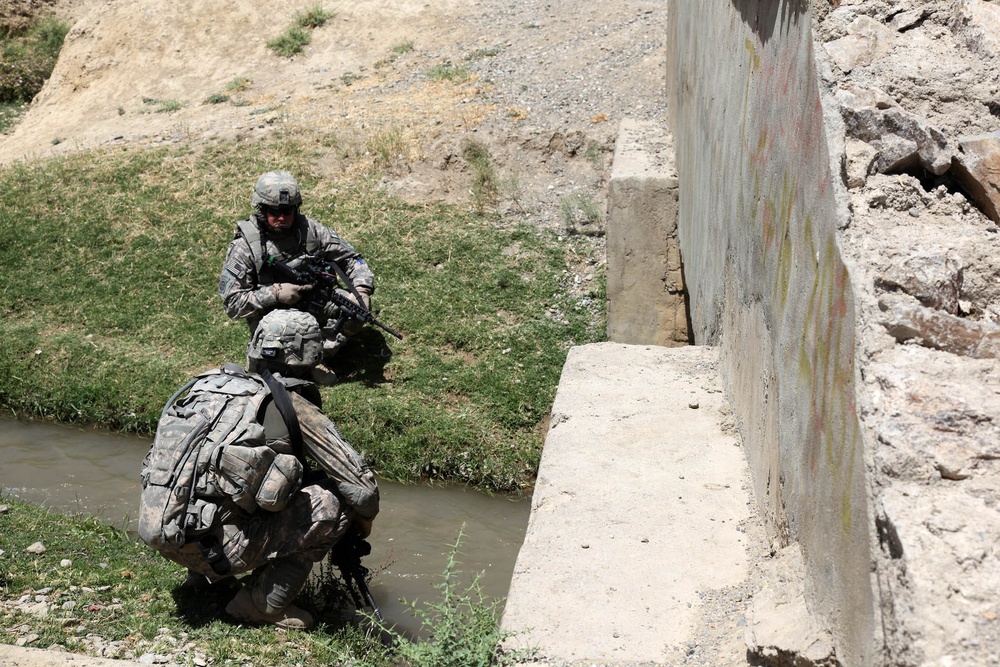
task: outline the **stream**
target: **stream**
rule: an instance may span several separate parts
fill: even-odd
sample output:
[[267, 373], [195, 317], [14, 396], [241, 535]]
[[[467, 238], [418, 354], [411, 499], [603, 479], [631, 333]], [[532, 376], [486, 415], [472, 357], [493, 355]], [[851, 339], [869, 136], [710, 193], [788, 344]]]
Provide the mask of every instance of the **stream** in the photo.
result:
[[[386, 620], [408, 634], [419, 634], [420, 624], [404, 601], [423, 600], [434, 602], [440, 598], [433, 585], [440, 582], [449, 553], [461, 529], [465, 532], [458, 551], [456, 572], [464, 585], [480, 572], [482, 593], [492, 598], [505, 598], [528, 521], [530, 500], [489, 495], [460, 486], [403, 485], [380, 480], [381, 509], [371, 535], [372, 552], [364, 564], [377, 572], [369, 587]], [[87, 427], [6, 419], [0, 421], [0, 489], [5, 495], [69, 514], [88, 514], [134, 533], [139, 501], [139, 468], [152, 439]], [[178, 565], [178, 583], [184, 578], [184, 572]]]

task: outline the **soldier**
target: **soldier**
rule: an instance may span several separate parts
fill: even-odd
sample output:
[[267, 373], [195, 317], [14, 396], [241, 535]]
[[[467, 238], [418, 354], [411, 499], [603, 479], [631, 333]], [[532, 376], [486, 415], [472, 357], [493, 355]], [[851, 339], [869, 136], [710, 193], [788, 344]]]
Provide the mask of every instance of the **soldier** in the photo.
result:
[[[367, 537], [379, 508], [379, 492], [373, 473], [320, 409], [318, 388], [303, 378], [322, 355], [322, 337], [315, 317], [292, 309], [271, 311], [261, 319], [248, 348], [249, 372], [232, 363], [200, 375], [179, 390], [164, 408], [153, 444], [142, 465], [139, 537], [167, 558], [189, 569], [186, 585], [199, 585], [250, 572], [225, 611], [240, 622], [272, 624], [287, 629], [311, 629], [315, 622], [310, 614], [292, 603], [306, 581], [314, 562], [318, 562], [350, 531], [358, 532], [351, 539]], [[322, 471], [309, 471], [309, 460], [317, 461]]]
[[[218, 287], [225, 311], [232, 318], [244, 318], [253, 333], [264, 314], [276, 308], [294, 307], [309, 296], [312, 286], [282, 282], [267, 263], [268, 257], [273, 257], [293, 268], [298, 268], [307, 257], [315, 257], [335, 265], [345, 280], [352, 284], [343, 286], [342, 295], [370, 310], [370, 300], [374, 290], [374, 275], [361, 255], [335, 232], [299, 212], [302, 196], [297, 181], [289, 172], [272, 170], [258, 177], [251, 200], [254, 212], [249, 219], [238, 222], [235, 235], [228, 248]], [[342, 324], [337, 305], [328, 304], [311, 304], [307, 309], [316, 316], [322, 328], [324, 361], [329, 361], [350, 337], [359, 331], [362, 324], [348, 317]], [[316, 379], [328, 383], [336, 380], [321, 367], [322, 379]]]

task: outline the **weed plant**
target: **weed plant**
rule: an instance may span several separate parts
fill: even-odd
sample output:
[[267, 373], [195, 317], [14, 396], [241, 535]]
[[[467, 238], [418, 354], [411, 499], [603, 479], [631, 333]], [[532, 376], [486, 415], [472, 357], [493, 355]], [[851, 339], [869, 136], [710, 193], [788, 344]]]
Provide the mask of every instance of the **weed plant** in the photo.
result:
[[421, 639], [415, 641], [393, 632], [390, 627], [381, 628], [394, 636], [395, 654], [409, 667], [488, 667], [492, 665], [515, 665], [528, 656], [515, 652], [505, 654], [497, 651], [502, 642], [517, 633], [503, 632], [499, 627], [502, 600], [489, 599], [482, 593], [480, 585], [481, 574], [465, 585], [460, 581], [456, 572], [459, 550], [464, 531], [463, 525], [448, 555], [441, 582], [433, 586], [440, 593], [437, 601], [412, 600], [407, 603], [413, 616], [421, 622]]
[[305, 192], [303, 212], [334, 228], [362, 252], [376, 274], [375, 306], [382, 321], [405, 334], [401, 342], [367, 326], [342, 352], [334, 366], [342, 382], [323, 390], [325, 410], [383, 478], [404, 482], [430, 478], [466, 482], [487, 490], [514, 491], [531, 485], [540, 455], [544, 424], [569, 346], [603, 339], [603, 300], [571, 294], [567, 260], [574, 242], [517, 222], [476, 216], [457, 206], [411, 206], [380, 191], [378, 173], [346, 178], [347, 169], [321, 170], [318, 157], [343, 150], [280, 135], [273, 143], [221, 142], [204, 148], [110, 149], [12, 165], [0, 169], [0, 265], [5, 266], [0, 303], [0, 334], [7, 343], [0, 359], [0, 408], [19, 417], [99, 424], [122, 432], [152, 433], [165, 400], [193, 374], [229, 361], [243, 362], [249, 333], [244, 322], [228, 319], [215, 292], [221, 267], [237, 219], [248, 217], [250, 191], [259, 173], [284, 168], [296, 175]]
[[0, 605], [4, 610], [4, 642], [28, 641], [31, 647], [60, 647], [68, 652], [138, 660], [142, 655], [172, 656], [172, 664], [257, 665], [311, 667], [348, 664], [357, 667], [467, 667], [506, 664], [508, 659], [494, 654], [502, 635], [498, 627], [500, 601], [488, 599], [480, 593], [477, 580], [464, 587], [454, 573], [461, 532], [449, 556], [437, 600], [412, 601], [411, 607], [422, 626], [421, 639], [404, 638], [386, 627], [382, 633], [374, 632], [372, 618], [356, 623], [353, 608], [338, 580], [324, 579], [304, 590], [297, 603], [313, 612], [320, 624], [314, 631], [286, 633], [267, 626], [255, 627], [236, 624], [223, 613], [238, 584], [233, 580], [198, 589], [180, 588], [185, 571], [122, 531], [92, 518], [62, 515], [0, 495], [0, 541], [3, 565], [0, 569]]
[[499, 186], [498, 179], [488, 148], [480, 142], [467, 138], [462, 145], [462, 156], [472, 168], [472, 179], [471, 190], [473, 206], [477, 214], [483, 215], [496, 204], [499, 194]]

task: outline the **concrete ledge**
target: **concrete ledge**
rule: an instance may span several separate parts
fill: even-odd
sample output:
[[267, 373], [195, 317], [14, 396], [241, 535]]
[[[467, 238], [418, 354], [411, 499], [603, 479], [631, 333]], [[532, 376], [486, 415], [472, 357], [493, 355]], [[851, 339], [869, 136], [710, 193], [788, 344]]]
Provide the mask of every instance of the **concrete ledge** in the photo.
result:
[[565, 364], [553, 408], [524, 544], [519, 553], [501, 626], [508, 631], [521, 633], [505, 644], [508, 649], [537, 648], [541, 662], [554, 665], [600, 664], [678, 664], [694, 652], [702, 653], [700, 664], [745, 664], [744, 632], [746, 605], [752, 591], [753, 562], [763, 553], [765, 540], [749, 494], [749, 470], [737, 435], [728, 428], [730, 417], [718, 373], [716, 350], [698, 347], [671, 348], [601, 343], [572, 348]]
[[678, 236], [678, 180], [674, 163], [673, 140], [666, 128], [658, 124], [624, 119], [619, 129], [609, 187], [607, 225], [607, 330], [609, 340], [626, 343], [674, 346], [686, 345], [689, 340], [688, 322]]

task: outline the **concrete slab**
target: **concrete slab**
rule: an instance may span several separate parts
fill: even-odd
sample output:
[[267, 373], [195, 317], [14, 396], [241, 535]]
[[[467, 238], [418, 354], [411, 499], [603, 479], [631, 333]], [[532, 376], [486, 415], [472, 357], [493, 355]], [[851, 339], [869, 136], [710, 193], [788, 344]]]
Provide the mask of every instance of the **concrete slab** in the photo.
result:
[[553, 408], [524, 543], [519, 553], [502, 622], [504, 630], [519, 633], [504, 644], [507, 649], [536, 649], [536, 662], [553, 665], [675, 665], [693, 660], [702, 665], [747, 664], [744, 632], [747, 603], [753, 592], [754, 562], [766, 551], [766, 541], [751, 497], [748, 466], [723, 391], [715, 349], [694, 346], [678, 348], [602, 343], [572, 348], [565, 364]]

